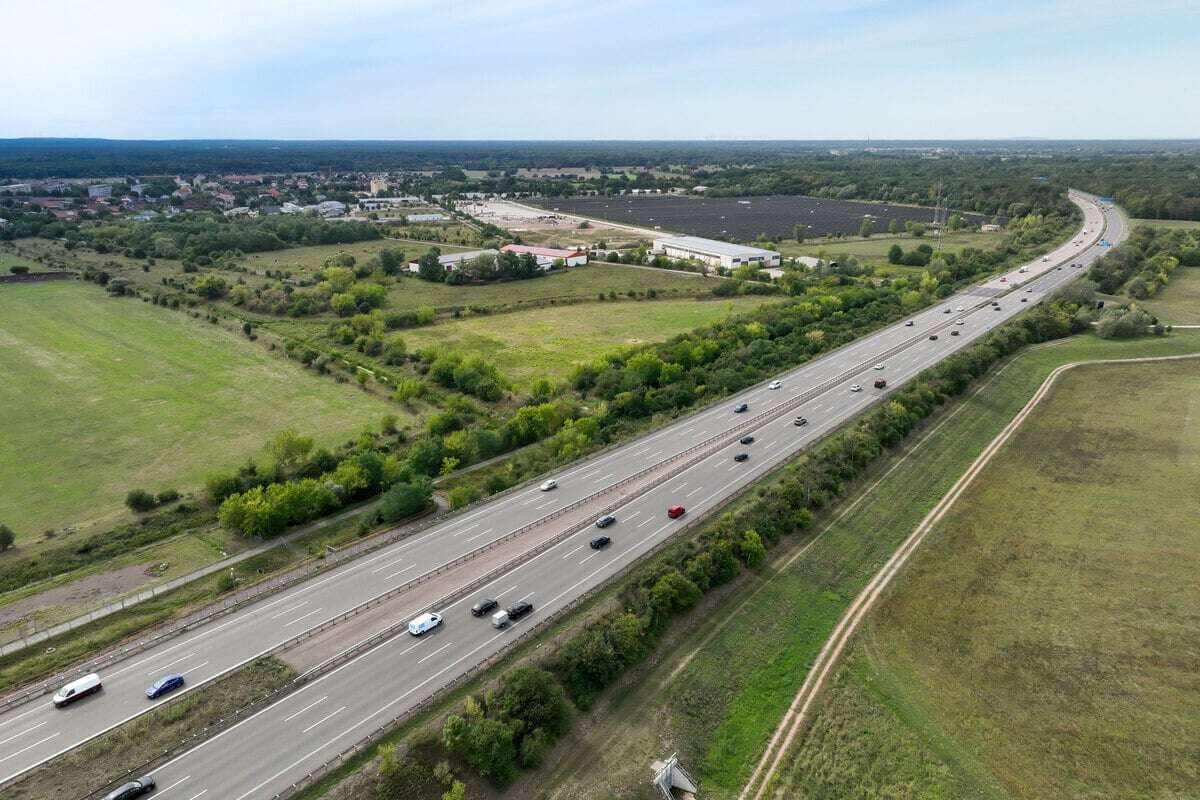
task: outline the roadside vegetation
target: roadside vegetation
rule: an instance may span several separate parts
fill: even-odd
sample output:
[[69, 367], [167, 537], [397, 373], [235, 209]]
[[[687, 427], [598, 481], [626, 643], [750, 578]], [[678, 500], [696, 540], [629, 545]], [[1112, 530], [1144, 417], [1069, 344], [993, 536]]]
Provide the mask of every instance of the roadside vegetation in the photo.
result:
[[862, 631], [775, 787], [785, 796], [1124, 797], [1186, 796], [1197, 784], [1197, 682], [1191, 655], [1200, 643], [1190, 621], [1200, 608], [1193, 581], [1200, 538], [1193, 522], [1200, 509], [1194, 496], [1177, 490], [1200, 462], [1200, 438], [1194, 425], [1155, 423], [1186, 418], [1186, 408], [1200, 392], [1200, 361], [1087, 366], [1069, 371], [934, 530]]

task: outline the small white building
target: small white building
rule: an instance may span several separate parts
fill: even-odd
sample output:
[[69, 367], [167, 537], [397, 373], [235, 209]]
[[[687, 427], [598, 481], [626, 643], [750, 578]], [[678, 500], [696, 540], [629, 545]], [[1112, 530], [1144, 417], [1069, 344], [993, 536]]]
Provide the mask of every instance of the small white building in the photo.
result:
[[820, 265], [820, 259], [812, 256], [798, 256], [795, 260], [797, 263], [809, 269], [817, 269]]
[[95, 185], [88, 186], [88, 195], [89, 199], [102, 199], [111, 197], [112, 193], [112, 186], [107, 184], [97, 184]]
[[403, 206], [423, 205], [425, 202], [420, 197], [414, 196], [401, 196], [397, 197], [386, 197], [362, 198], [358, 200], [358, 205], [360, 209], [367, 211], [377, 211], [389, 208]]
[[409, 223], [426, 223], [443, 222], [448, 218], [443, 214], [437, 213], [419, 213], [417, 214], [410, 214], [405, 216], [405, 220]]
[[997, 224], [989, 223], [980, 225], [980, 232], [998, 232], [1001, 230], [1001, 226]]
[[345, 215], [346, 211], [346, 205], [339, 201], [331, 200], [327, 200], [316, 204], [315, 209], [320, 216], [325, 217], [339, 217]]
[[[461, 263], [472, 260], [481, 256], [497, 256], [499, 251], [492, 249], [483, 249], [440, 255], [438, 260], [445, 272], [454, 272]], [[419, 273], [420, 269], [418, 260], [409, 261], [409, 270], [413, 273]]]
[[733, 269], [749, 263], [757, 265], [761, 268], [780, 266], [780, 253], [766, 249], [692, 236], [679, 236], [656, 239], [651, 252], [655, 254], [677, 259], [694, 259], [715, 267]]
[[767, 275], [770, 279], [775, 280], [782, 278], [785, 273], [784, 269], [780, 267], [775, 267], [762, 270], [761, 271]]

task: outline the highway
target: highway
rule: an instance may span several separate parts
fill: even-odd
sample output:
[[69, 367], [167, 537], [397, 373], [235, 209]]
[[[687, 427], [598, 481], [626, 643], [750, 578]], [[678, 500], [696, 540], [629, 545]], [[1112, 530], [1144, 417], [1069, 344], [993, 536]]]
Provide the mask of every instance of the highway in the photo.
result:
[[[699, 461], [671, 479], [626, 499], [614, 513], [619, 521], [604, 532], [614, 540], [608, 548], [596, 552], [586, 545], [595, 532], [590, 526], [528, 560], [480, 590], [440, 611], [447, 624], [419, 640], [402, 635], [366, 652], [156, 770], [160, 796], [183, 799], [271, 797], [372, 730], [430, 695], [504, 646], [506, 642], [648, 553], [688, 520], [668, 520], [664, 510], [675, 503], [686, 506], [689, 517], [701, 515], [887, 394], [872, 387], [875, 378], [887, 378], [889, 392], [947, 355], [962, 348], [1082, 273], [1070, 263], [1085, 265], [1106, 251], [1095, 244], [1101, 236], [1115, 244], [1125, 238], [1126, 222], [1114, 208], [1102, 210], [1089, 196], [1071, 195], [1085, 212], [1085, 231], [1043, 259], [971, 288], [911, 317], [912, 326], [899, 322], [778, 377], [783, 387], [772, 391], [765, 383], [558, 474], [559, 488], [547, 493], [531, 486], [439, 523], [416, 537], [401, 541], [112, 666], [103, 672], [104, 692], [58, 711], [43, 697], [0, 714], [0, 781], [9, 779], [154, 706], [141, 692], [157, 677], [170, 671], [184, 674], [192, 688], [225, 673], [277, 645], [409, 580], [573, 503], [595, 496], [580, 512], [603, 508], [624, 497], [611, 487], [637, 473], [671, 461], [698, 444], [711, 443], [695, 455]], [[474, 598], [486, 595], [507, 603], [528, 598], [535, 612], [502, 632], [468, 613]], [[756, 440], [745, 447], [736, 441], [747, 432]], [[798, 413], [810, 420], [804, 427], [791, 424]], [[416, 606], [399, 615], [401, 620], [426, 609]], [[741, 401], [750, 406], [744, 415], [732, 411]], [[738, 451], [750, 454], [746, 462], [732, 461]]]

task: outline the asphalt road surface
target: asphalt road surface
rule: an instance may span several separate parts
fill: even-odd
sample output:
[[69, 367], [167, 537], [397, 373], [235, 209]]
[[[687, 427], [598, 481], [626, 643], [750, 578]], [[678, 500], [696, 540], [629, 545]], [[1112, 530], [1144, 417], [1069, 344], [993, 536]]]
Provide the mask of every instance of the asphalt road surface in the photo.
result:
[[[666, 482], [628, 501], [615, 512], [618, 522], [604, 531], [613, 543], [598, 552], [587, 546], [596, 529], [586, 528], [513, 569], [476, 593], [440, 611], [446, 624], [420, 639], [402, 635], [366, 652], [156, 770], [159, 797], [182, 800], [271, 797], [379, 726], [427, 697], [504, 646], [512, 638], [645, 555], [684, 523], [666, 518], [667, 506], [683, 504], [690, 516], [701, 515], [861, 411], [885, 393], [873, 388], [875, 378], [887, 378], [889, 392], [941, 359], [962, 348], [1080, 274], [1086, 265], [1106, 251], [1095, 243], [1102, 237], [1115, 244], [1125, 238], [1125, 219], [1113, 208], [1102, 209], [1093, 197], [1072, 194], [1085, 213], [1085, 231], [1043, 259], [954, 296], [911, 317], [912, 327], [900, 322], [778, 377], [783, 386], [773, 391], [763, 384], [556, 475], [559, 488], [543, 493], [535, 486], [506, 496], [242, 610], [113, 665], [103, 673], [104, 691], [62, 710], [54, 709], [47, 696], [0, 714], [0, 781], [9, 779], [155, 706], [142, 691], [161, 674], [182, 672], [190, 689], [240, 666], [279, 643], [473, 549], [728, 431], [730, 444], [718, 440], [703, 460]], [[468, 612], [475, 598], [487, 595], [506, 605], [523, 598], [533, 603], [535, 612], [500, 632]], [[750, 418], [777, 406], [783, 408], [750, 429], [733, 430]], [[751, 432], [756, 441], [744, 447], [735, 439]], [[792, 424], [797, 414], [810, 420], [803, 428]], [[750, 405], [746, 414], [732, 412], [741, 401]], [[598, 509], [621, 495], [597, 498]], [[732, 460], [741, 451], [750, 455], [743, 463]]]

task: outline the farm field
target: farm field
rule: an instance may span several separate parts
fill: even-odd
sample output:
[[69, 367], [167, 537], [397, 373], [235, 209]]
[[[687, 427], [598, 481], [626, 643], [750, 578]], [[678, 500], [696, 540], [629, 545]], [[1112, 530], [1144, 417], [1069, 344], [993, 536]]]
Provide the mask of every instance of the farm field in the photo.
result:
[[[866, 238], [856, 237], [828, 240], [810, 240], [800, 244], [792, 240], [781, 240], [774, 245], [786, 257], [807, 256], [831, 258], [848, 255], [855, 257], [862, 263], [876, 265], [878, 275], [885, 271], [892, 271], [898, 274], [915, 271], [919, 273], [921, 269], [888, 264], [887, 253], [890, 247], [897, 244], [907, 251], [925, 243], [937, 249], [939, 240], [930, 236], [890, 235], [884, 234]], [[943, 251], [957, 253], [968, 247], [987, 249], [999, 244], [1006, 235], [1002, 232], [960, 231], [946, 234], [940, 241]]]
[[386, 402], [312, 374], [267, 353], [259, 345], [189, 317], [134, 300], [112, 299], [96, 286], [74, 282], [0, 286], [0, 406], [8, 411], [4, 437], [0, 438], [0, 519], [16, 531], [19, 543], [54, 527], [114, 522], [127, 516], [122, 502], [128, 489], [195, 490], [207, 474], [259, 454], [267, 436], [288, 426], [314, 436], [321, 445], [335, 445], [388, 412], [403, 413]]
[[565, 377], [573, 364], [592, 360], [606, 352], [622, 346], [663, 341], [676, 334], [723, 319], [730, 314], [750, 310], [764, 303], [763, 297], [740, 297], [706, 300], [671, 300], [615, 302], [603, 305], [567, 306], [447, 321], [429, 327], [409, 330], [403, 334], [411, 350], [435, 346], [446, 346], [486, 357], [521, 389], [537, 378], [561, 379]]
[[469, 246], [427, 242], [409, 239], [383, 239], [363, 242], [302, 247], [248, 254], [243, 263], [248, 270], [262, 273], [267, 270], [291, 270], [299, 275], [311, 275], [322, 269], [329, 258], [342, 253], [348, 253], [361, 262], [369, 259], [384, 249], [396, 249], [404, 252], [406, 259], [414, 259], [436, 246], [445, 254], [474, 249]]
[[[650, 195], [645, 196], [558, 198], [534, 200], [541, 207], [558, 209], [562, 212], [651, 228], [660, 227], [664, 231], [750, 242], [763, 233], [773, 239], [791, 237], [796, 224], [808, 225], [808, 236], [822, 236], [828, 233], [857, 234], [865, 214], [874, 216], [876, 231], [885, 232], [890, 220], [928, 222], [932, 219], [933, 208], [796, 196], [768, 196], [744, 198], [704, 198]], [[989, 218], [975, 214], [965, 214], [972, 224], [988, 222]]]
[[1170, 281], [1157, 296], [1141, 304], [1164, 323], [1178, 325], [1200, 325], [1200, 268], [1190, 267], [1179, 267], [1171, 274]]
[[1179, 489], [1200, 466], [1200, 361], [1090, 366], [1069, 371], [931, 534], [863, 630], [778, 786], [782, 796], [1045, 797], [1189, 797], [1200, 783], [1195, 753], [1200, 744], [1200, 673], [1197, 669], [1199, 596], [1194, 577], [1200, 562], [1200, 499]]
[[1135, 227], [1143, 225], [1160, 228], [1171, 229], [1179, 228], [1184, 229], [1194, 229], [1200, 227], [1200, 221], [1188, 220], [1166, 220], [1137, 218], [1131, 220], [1131, 224]]
[[[527, 783], [548, 800], [656, 797], [645, 783], [645, 763], [675, 750], [684, 766], [701, 781], [701, 797], [729, 800], [735, 798], [833, 625], [855, 595], [987, 444], [1021, 408], [1052, 368], [1069, 361], [1200, 352], [1200, 334], [1180, 333], [1170, 337], [1116, 342], [1081, 336], [1025, 351], [989, 378], [985, 388], [949, 408], [925, 433], [915, 433], [906, 447], [881, 461], [813, 525], [814, 536], [784, 541], [761, 571], [719, 593], [708, 596], [645, 664], [630, 671], [575, 728]], [[875, 769], [882, 778], [906, 765], [896, 763], [892, 752], [902, 753], [904, 741], [888, 742], [881, 752], [866, 746], [878, 727], [874, 717], [855, 720], [827, 736], [827, 749], [804, 765], [817, 777], [848, 761], [869, 777]], [[771, 797], [971, 797], [980, 795], [954, 791], [920, 791], [925, 773], [899, 772], [891, 792], [872, 791], [869, 782], [798, 786]], [[878, 690], [873, 682], [861, 691], [870, 700]], [[894, 719], [886, 707], [877, 713]]]
[[6, 243], [0, 245], [0, 275], [6, 275], [10, 274], [10, 268], [16, 266], [22, 266], [27, 267], [30, 272], [46, 271], [48, 268], [31, 259], [18, 255], [13, 248]]

